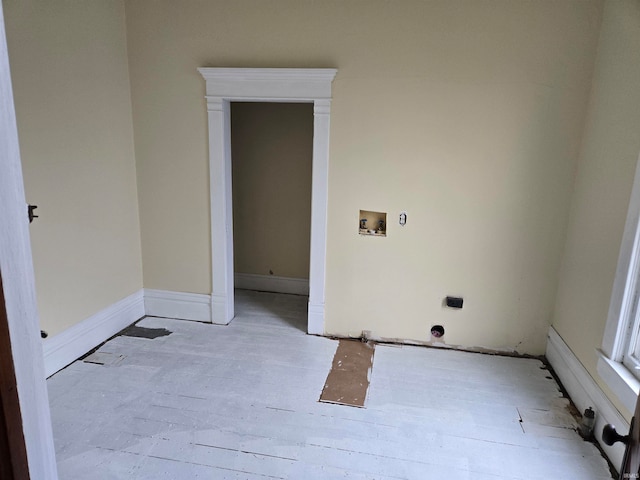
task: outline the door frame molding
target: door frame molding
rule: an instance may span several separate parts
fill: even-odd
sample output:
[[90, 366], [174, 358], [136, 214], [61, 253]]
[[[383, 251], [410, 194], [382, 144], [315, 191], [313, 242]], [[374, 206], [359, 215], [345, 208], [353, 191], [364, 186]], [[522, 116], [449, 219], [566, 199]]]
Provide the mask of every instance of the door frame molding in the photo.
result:
[[232, 205], [230, 102], [249, 102], [314, 103], [314, 129], [313, 140], [310, 263], [308, 321], [307, 333], [319, 335], [324, 334], [326, 259], [328, 180], [330, 110], [332, 96], [331, 87], [337, 69], [241, 68], [198, 68], [206, 83], [206, 97], [207, 103], [210, 177], [212, 289], [211, 300], [212, 323], [227, 324], [234, 318], [233, 222]]

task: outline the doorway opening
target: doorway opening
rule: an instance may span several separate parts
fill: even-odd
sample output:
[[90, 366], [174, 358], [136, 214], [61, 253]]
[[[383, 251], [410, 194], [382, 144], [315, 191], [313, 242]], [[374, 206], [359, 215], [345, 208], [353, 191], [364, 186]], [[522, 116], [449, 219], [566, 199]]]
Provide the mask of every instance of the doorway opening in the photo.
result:
[[292, 312], [282, 307], [307, 305], [309, 290], [311, 192], [311, 179], [313, 144], [313, 105], [309, 103], [297, 103], [231, 102], [232, 200], [233, 216], [234, 284], [236, 289], [297, 295], [306, 297], [295, 299], [281, 296], [241, 293], [239, 303], [238, 290], [235, 294], [234, 310], [237, 315], [249, 302], [258, 304], [265, 311], [299, 326], [300, 312], [298, 307]]
[[312, 103], [313, 107], [312, 179], [310, 226], [309, 299], [308, 304], [307, 333], [324, 335], [327, 201], [330, 104], [331, 100], [331, 84], [337, 72], [335, 69], [264, 69], [202, 68], [198, 70], [206, 80], [206, 92], [209, 132], [209, 148], [211, 215], [212, 275], [211, 314], [213, 323], [229, 323], [234, 317], [234, 284], [233, 217], [231, 143], [231, 102]]

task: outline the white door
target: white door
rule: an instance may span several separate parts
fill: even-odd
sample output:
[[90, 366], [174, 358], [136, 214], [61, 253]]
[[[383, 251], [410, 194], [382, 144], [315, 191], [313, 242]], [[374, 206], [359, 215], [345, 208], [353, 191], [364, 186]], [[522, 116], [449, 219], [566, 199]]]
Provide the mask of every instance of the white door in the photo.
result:
[[3, 307], [4, 340], [8, 339], [11, 346], [11, 354], [4, 352], [10, 359], [7, 371], [12, 371], [22, 423], [23, 440], [30, 479], [55, 480], [57, 475], [41, 341], [35, 296], [34, 280], [27, 212], [19, 151], [17, 131], [2, 7], [0, 2], [0, 275], [2, 279]]

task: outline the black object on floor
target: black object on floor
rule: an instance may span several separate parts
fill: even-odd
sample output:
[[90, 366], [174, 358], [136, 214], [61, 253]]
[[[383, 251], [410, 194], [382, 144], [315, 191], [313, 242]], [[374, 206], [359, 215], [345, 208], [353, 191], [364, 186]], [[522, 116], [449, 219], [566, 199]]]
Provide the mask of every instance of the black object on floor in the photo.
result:
[[136, 325], [132, 325], [121, 332], [120, 335], [125, 336], [153, 339], [164, 336], [169, 336], [172, 332], [164, 328], [152, 328], [140, 327]]

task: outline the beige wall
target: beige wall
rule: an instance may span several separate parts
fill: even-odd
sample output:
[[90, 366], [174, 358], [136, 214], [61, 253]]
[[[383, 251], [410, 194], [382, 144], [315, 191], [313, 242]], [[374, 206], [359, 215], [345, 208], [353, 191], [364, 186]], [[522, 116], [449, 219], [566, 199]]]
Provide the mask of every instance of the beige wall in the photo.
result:
[[[41, 216], [31, 227], [41, 326], [54, 335], [141, 288], [144, 262], [144, 287], [199, 293], [211, 293], [208, 172], [204, 82], [195, 69], [201, 66], [338, 67], [332, 107], [327, 266], [327, 333], [347, 335], [369, 330], [376, 336], [427, 341], [431, 324], [444, 324], [447, 343], [542, 353], [550, 320], [598, 383], [594, 351], [601, 343], [636, 161], [640, 150], [640, 88], [640, 4], [635, 0], [606, 0], [603, 12], [600, 0], [518, 2], [513, 0], [300, 2], [292, 0], [182, 1], [158, 0], [45, 2], [30, 0], [3, 0], [27, 194]], [[359, 236], [354, 221], [361, 209], [388, 213], [387, 238]], [[442, 299], [449, 294], [465, 297], [463, 311], [443, 310]], [[408, 211], [407, 227], [397, 225], [397, 215]]]
[[[553, 325], [600, 386], [615, 400], [597, 374], [595, 349], [601, 346], [636, 165], [640, 151], [640, 38], [640, 2], [633, 0], [609, 0], [605, 4], [595, 72], [572, 205], [564, 256], [563, 258]], [[616, 401], [618, 409], [630, 417], [629, 413]]]
[[27, 199], [38, 206], [37, 212], [40, 216], [31, 226], [31, 234], [38, 303], [42, 328], [52, 334], [56, 334], [142, 288], [141, 259], [129, 82], [128, 76], [124, 6], [121, 1], [86, 2], [81, 0], [53, 2], [26, 0], [3, 0]]
[[[207, 139], [204, 82], [195, 68], [205, 66], [289, 67], [337, 67], [331, 116], [326, 309], [326, 331], [335, 334], [359, 334], [364, 328], [380, 336], [428, 341], [431, 324], [440, 323], [447, 329], [446, 341], [453, 344], [513, 349], [532, 354], [542, 353], [555, 299], [557, 273], [564, 240], [569, 201], [590, 86], [601, 12], [601, 1], [370, 1], [167, 1], [135, 0], [126, 3], [128, 39], [146, 287], [201, 293], [211, 293]], [[387, 238], [359, 236], [353, 222], [360, 209], [390, 213]], [[455, 312], [442, 309], [442, 300], [448, 293], [465, 296], [465, 309]], [[408, 225], [401, 229], [396, 219], [402, 209], [409, 213]]]
[[243, 103], [232, 103], [231, 116], [232, 138], [233, 214], [235, 272], [305, 279], [309, 278], [312, 143], [313, 139], [313, 104]]

